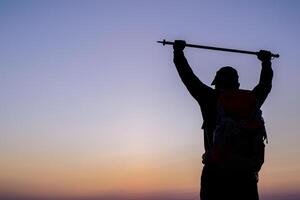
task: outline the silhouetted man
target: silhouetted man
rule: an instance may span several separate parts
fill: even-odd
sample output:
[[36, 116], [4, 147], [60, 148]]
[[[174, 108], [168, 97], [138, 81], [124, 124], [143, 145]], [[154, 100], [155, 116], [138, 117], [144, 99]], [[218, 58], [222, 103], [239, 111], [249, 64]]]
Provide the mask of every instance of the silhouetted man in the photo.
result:
[[[204, 165], [201, 177], [201, 187], [200, 196], [202, 200], [218, 200], [222, 199], [235, 200], [259, 200], [257, 187], [258, 177], [258, 172], [264, 161], [264, 144], [263, 142], [266, 137], [263, 120], [261, 116], [260, 108], [271, 90], [273, 73], [271, 66], [271, 53], [267, 51], [260, 51], [257, 57], [262, 62], [262, 66], [260, 78], [258, 85], [252, 90], [239, 90], [238, 72], [233, 68], [228, 66], [224, 67], [217, 71], [216, 75], [211, 85], [215, 85], [215, 90], [201, 82], [193, 72], [188, 63], [184, 55], [185, 41], [178, 40], [173, 44], [174, 54], [174, 63], [181, 79], [190, 93], [200, 105], [203, 119], [204, 141], [205, 152], [203, 155], [203, 163]], [[233, 140], [230, 135], [235, 135]], [[227, 112], [231, 114], [223, 114]], [[260, 143], [256, 141], [263, 141]]]

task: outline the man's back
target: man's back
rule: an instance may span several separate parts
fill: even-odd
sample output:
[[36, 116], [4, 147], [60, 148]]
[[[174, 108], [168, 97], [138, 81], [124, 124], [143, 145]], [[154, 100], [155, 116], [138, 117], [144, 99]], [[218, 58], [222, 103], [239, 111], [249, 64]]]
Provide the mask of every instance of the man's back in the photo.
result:
[[[178, 50], [174, 49], [174, 62], [181, 79], [190, 93], [198, 103], [201, 109], [203, 119], [203, 123], [202, 127], [206, 135], [205, 140], [205, 150], [207, 150], [211, 144], [212, 138], [212, 133], [215, 128], [216, 123], [217, 109], [217, 102], [220, 94], [220, 90], [212, 88], [206, 85], [198, 79], [198, 77], [194, 74], [187, 61], [182, 50]], [[271, 62], [262, 62], [262, 68], [259, 82], [253, 90], [252, 90], [258, 100], [259, 108], [263, 104], [271, 90], [273, 73], [271, 66]]]

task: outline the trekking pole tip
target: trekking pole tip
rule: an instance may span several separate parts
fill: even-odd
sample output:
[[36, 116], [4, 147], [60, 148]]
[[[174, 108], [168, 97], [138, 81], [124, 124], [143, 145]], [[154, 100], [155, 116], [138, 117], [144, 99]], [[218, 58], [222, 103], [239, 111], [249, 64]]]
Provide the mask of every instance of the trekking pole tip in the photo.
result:
[[166, 44], [166, 40], [165, 39], [162, 41], [157, 41], [157, 43], [162, 43], [164, 47]]

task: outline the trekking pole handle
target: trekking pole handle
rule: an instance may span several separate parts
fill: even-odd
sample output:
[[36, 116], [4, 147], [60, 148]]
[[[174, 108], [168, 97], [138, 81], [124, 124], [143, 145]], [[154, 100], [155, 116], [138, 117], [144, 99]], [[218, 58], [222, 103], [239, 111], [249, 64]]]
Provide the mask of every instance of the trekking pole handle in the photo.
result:
[[[240, 53], [247, 54], [258, 55], [259, 52], [248, 51], [244, 50], [234, 49], [225, 48], [209, 46], [200, 45], [190, 44], [187, 43], [185, 46], [187, 47], [198, 48], [213, 50], [223, 51], [228, 52]], [[168, 45], [172, 45], [175, 43], [168, 41], [164, 40], [162, 41], [158, 41], [156, 42], [161, 43], [164, 45], [162, 46]], [[275, 54], [271, 53], [271, 57], [278, 58], [279, 58], [279, 54]]]

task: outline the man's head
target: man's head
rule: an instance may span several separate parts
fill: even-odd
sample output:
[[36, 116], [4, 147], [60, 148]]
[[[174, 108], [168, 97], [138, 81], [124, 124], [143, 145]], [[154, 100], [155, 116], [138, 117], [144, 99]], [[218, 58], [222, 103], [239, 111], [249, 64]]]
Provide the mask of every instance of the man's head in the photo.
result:
[[226, 90], [233, 90], [238, 89], [240, 85], [238, 79], [239, 78], [238, 75], [237, 71], [233, 68], [229, 66], [225, 66], [225, 67], [220, 68], [217, 72], [215, 77], [211, 85], [215, 85], [216, 90], [217, 89]]

